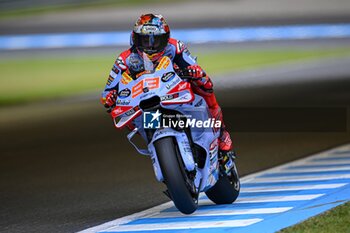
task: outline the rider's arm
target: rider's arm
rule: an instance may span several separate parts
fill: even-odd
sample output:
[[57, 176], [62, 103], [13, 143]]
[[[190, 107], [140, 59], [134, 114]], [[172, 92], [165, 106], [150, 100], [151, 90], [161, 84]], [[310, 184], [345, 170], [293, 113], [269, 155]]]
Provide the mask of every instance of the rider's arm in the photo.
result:
[[206, 73], [197, 63], [197, 59], [192, 56], [188, 49], [183, 42], [179, 41], [175, 41], [175, 40], [170, 42], [170, 43], [175, 45], [176, 44], [176, 50], [174, 59], [174, 63], [181, 69], [179, 70], [187, 70], [187, 73], [195, 79], [192, 82], [194, 85], [195, 92], [200, 93], [204, 95], [210, 95], [213, 91], [213, 84], [209, 77]]
[[118, 92], [118, 86], [121, 76], [122, 70], [117, 66], [119, 65], [114, 64], [110, 72], [104, 91], [102, 92], [101, 99], [101, 103], [104, 105], [106, 102], [106, 97], [110, 92], [114, 90], [117, 92]]
[[195, 65], [197, 64], [196, 57], [193, 57], [187, 47], [183, 42], [178, 40], [170, 39], [171, 41], [169, 42], [175, 46], [175, 50], [174, 63], [181, 69], [186, 69], [188, 66]]
[[[120, 54], [116, 60], [112, 68], [108, 78], [107, 83], [101, 97], [101, 103], [107, 107], [111, 107], [114, 103], [116, 99], [119, 85], [118, 85], [124, 71], [126, 71], [128, 68], [126, 64], [126, 58], [130, 53], [131, 49], [128, 49]], [[107, 101], [107, 106], [106, 104]]]

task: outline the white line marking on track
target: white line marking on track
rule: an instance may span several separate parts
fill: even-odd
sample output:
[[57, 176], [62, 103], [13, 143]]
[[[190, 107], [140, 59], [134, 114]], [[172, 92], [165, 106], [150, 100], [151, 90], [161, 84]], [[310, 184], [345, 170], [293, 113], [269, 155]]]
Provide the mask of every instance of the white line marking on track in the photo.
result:
[[[325, 194], [315, 194], [311, 195], [299, 195], [279, 196], [267, 196], [249, 197], [245, 197], [239, 198], [234, 202], [237, 203], [251, 203], [270, 202], [278, 202], [297, 201], [302, 201], [311, 200], [315, 199], [324, 195]], [[211, 205], [214, 203], [208, 199], [205, 199], [200, 201], [200, 205]]]
[[148, 217], [150, 218], [163, 218], [184, 217], [190, 217], [195, 216], [199, 217], [208, 216], [219, 216], [223, 215], [227, 216], [232, 215], [237, 215], [258, 214], [269, 214], [282, 213], [292, 209], [294, 207], [279, 207], [275, 208], [257, 208], [245, 209], [215, 210], [216, 209], [210, 210], [203, 210], [199, 209], [194, 213], [189, 216], [182, 213], [178, 211], [157, 213], [151, 216]]
[[350, 171], [350, 166], [344, 166], [342, 167], [337, 167], [319, 168], [295, 168], [288, 170], [283, 170], [283, 173], [290, 173], [307, 172], [318, 172], [335, 171]]
[[261, 187], [255, 188], [257, 187], [251, 187], [243, 188], [241, 189], [241, 193], [245, 193], [264, 192], [271, 192], [286, 191], [290, 191], [309, 190], [328, 189], [333, 189], [341, 187], [346, 185], [349, 183], [340, 183], [336, 184], [328, 184], [312, 185], [292, 186], [285, 186], [265, 187]]
[[109, 229], [113, 227], [119, 226], [119, 225], [128, 223], [137, 219], [146, 217], [155, 212], [159, 212], [163, 210], [168, 208], [173, 207], [173, 203], [169, 201], [165, 203], [151, 208], [143, 211], [139, 212], [120, 218], [104, 223], [100, 225], [89, 228], [78, 232], [79, 233], [94, 233], [102, 231], [106, 232], [106, 229]]
[[289, 183], [287, 182], [307, 181], [319, 181], [332, 180], [337, 179], [335, 180], [344, 179], [348, 179], [350, 178], [350, 174], [341, 175], [335, 174], [337, 175], [329, 175], [309, 176], [289, 176], [269, 177], [265, 177], [257, 178], [253, 179], [248, 182], [245, 182], [245, 184], [252, 183], [266, 183], [264, 182], [271, 183], [277, 183], [282, 182]]
[[326, 151], [319, 154], [317, 158], [329, 158], [334, 157], [341, 158], [339, 157], [346, 158], [350, 158], [350, 150], [349, 151], [349, 153], [344, 153], [348, 151], [348, 150], [344, 151], [334, 150], [336, 151]]
[[278, 196], [260, 197], [246, 197], [238, 199], [235, 203], [249, 203], [268, 202], [275, 202], [294, 201], [299, 201], [310, 200], [315, 199], [324, 195], [325, 194], [314, 194], [312, 195], [298, 195], [282, 196]]
[[321, 165], [332, 165], [334, 166], [339, 165], [343, 165], [344, 163], [344, 161], [340, 161], [334, 160], [336, 161], [309, 161], [303, 164], [304, 165], [316, 165], [314, 166]]
[[[346, 185], [346, 183], [338, 184], [326, 184], [300, 187], [296, 185], [288, 186], [290, 182], [307, 181], [318, 181], [350, 179], [350, 174], [334, 175], [304, 176], [274, 177], [258, 177], [267, 173], [285, 172], [290, 166], [311, 165], [333, 165], [335, 166], [343, 164], [343, 160], [328, 160], [313, 161], [314, 159], [330, 157], [350, 157], [350, 154], [344, 153], [346, 151], [350, 151], [350, 145], [345, 145], [313, 155], [307, 158], [304, 158], [266, 170], [246, 176], [240, 179], [242, 184], [257, 183], [282, 183], [273, 187], [269, 186], [263, 187], [252, 187], [242, 188], [242, 192], [274, 192], [286, 190], [295, 190], [322, 189], [337, 188]], [[159, 224], [154, 224], [122, 225], [143, 218], [148, 218], [166, 209], [175, 207], [171, 201], [163, 204], [138, 213], [127, 216], [81, 231], [80, 233], [86, 233], [116, 231], [129, 231], [134, 230], [139, 231], [146, 230], [160, 230], [183, 229], [215, 227], [224, 227], [247, 226], [262, 221], [262, 217], [251, 219], [223, 221], [219, 223], [215, 222], [177, 222], [174, 228], [169, 228], [169, 223]], [[235, 203], [273, 202], [298, 201], [311, 200], [323, 196], [324, 194], [306, 195], [278, 196], [239, 198]], [[200, 199], [200, 205], [206, 204], [213, 205], [213, 203], [207, 199]], [[205, 209], [199, 208], [195, 214], [206, 214]], [[235, 214], [244, 214], [242, 209], [233, 210]], [[219, 215], [224, 214], [229, 210], [221, 210]], [[259, 211], [254, 209], [247, 210], [246, 214], [253, 211]], [[276, 212], [283, 211], [283, 209], [274, 208]], [[259, 210], [261, 211], [273, 211], [266, 208]], [[200, 198], [206, 196], [201, 193]], [[209, 212], [217, 211], [215, 208]], [[164, 214], [170, 212], [161, 212]], [[206, 224], [212, 224], [207, 227]], [[145, 227], [143, 229], [139, 227]], [[219, 225], [214, 225], [216, 223]]]
[[109, 229], [102, 231], [105, 232], [119, 232], [136, 231], [159, 230], [170, 230], [191, 229], [212, 228], [235, 227], [241, 227], [248, 226], [254, 224], [263, 220], [264, 219], [255, 218], [251, 219], [233, 220], [221, 221], [217, 221], [213, 222], [207, 221], [186, 222], [165, 223], [149, 224], [124, 225], [113, 227]]
[[332, 153], [334, 157], [338, 157], [338, 158], [342, 157], [346, 158], [350, 158], [350, 151], [347, 153], [345, 153], [341, 151], [337, 152], [339, 153], [336, 152]]

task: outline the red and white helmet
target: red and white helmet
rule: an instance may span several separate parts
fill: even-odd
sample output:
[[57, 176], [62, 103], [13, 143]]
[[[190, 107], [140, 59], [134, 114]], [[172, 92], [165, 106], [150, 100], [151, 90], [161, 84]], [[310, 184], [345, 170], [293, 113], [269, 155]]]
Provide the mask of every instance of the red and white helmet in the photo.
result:
[[134, 26], [132, 36], [132, 40], [133, 44], [139, 52], [146, 53], [152, 61], [156, 60], [164, 54], [164, 50], [168, 43], [170, 36], [170, 30], [168, 25], [162, 15], [156, 14], [157, 15], [151, 14], [144, 14], [139, 17]]

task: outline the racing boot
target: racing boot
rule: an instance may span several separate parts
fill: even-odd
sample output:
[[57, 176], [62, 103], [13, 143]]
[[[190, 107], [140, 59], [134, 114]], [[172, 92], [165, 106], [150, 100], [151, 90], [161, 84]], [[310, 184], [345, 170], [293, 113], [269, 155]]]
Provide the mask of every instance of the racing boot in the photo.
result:
[[236, 154], [232, 147], [232, 141], [229, 134], [227, 130], [223, 127], [221, 130], [221, 134], [219, 138], [219, 161], [223, 171], [228, 175], [233, 169], [237, 169], [235, 168], [235, 164]]

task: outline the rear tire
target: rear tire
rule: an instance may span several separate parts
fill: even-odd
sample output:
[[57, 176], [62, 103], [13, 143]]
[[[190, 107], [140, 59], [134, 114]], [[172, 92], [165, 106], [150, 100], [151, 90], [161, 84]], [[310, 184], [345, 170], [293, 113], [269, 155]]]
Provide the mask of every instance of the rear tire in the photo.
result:
[[207, 191], [205, 192], [208, 198], [212, 201], [217, 204], [232, 204], [237, 198], [239, 194], [240, 190], [240, 183], [238, 173], [236, 167], [234, 167], [231, 172], [231, 173], [230, 177], [225, 174], [227, 173], [223, 172], [220, 172], [218, 181], [217, 182], [214, 186]]
[[170, 196], [178, 210], [185, 214], [190, 214], [194, 212], [197, 208], [198, 204], [198, 197], [194, 197], [195, 195], [191, 192], [186, 184], [187, 176], [180, 154], [178, 153], [176, 141], [173, 137], [164, 137], [154, 142], [154, 144], [156, 151], [161, 170], [164, 178], [164, 181], [167, 186]]

